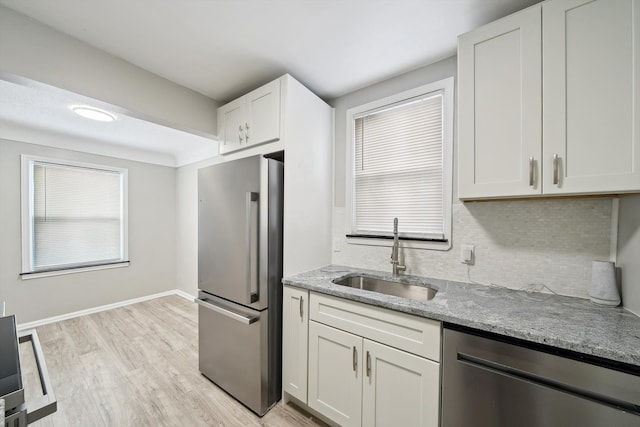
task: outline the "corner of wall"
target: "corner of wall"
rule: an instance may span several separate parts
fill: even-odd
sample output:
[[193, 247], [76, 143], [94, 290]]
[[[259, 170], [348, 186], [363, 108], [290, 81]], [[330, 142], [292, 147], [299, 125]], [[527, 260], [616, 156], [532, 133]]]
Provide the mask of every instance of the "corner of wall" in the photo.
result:
[[617, 265], [621, 270], [621, 290], [623, 307], [640, 317], [640, 263], [637, 261], [640, 260], [640, 195], [627, 195], [620, 198], [617, 255]]
[[0, 7], [0, 71], [63, 89], [120, 107], [132, 112], [134, 116], [187, 131], [209, 135], [216, 135], [216, 116], [217, 102], [195, 91], [179, 85], [43, 24], [4, 6]]

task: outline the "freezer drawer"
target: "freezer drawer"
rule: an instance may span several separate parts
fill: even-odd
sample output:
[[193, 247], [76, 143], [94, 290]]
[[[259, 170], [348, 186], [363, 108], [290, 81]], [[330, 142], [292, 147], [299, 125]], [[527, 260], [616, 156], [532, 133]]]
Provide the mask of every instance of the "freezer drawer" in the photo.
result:
[[268, 383], [268, 310], [256, 311], [201, 292], [198, 299], [199, 337], [199, 370], [204, 375], [259, 415], [264, 414], [274, 402], [270, 402]]
[[444, 331], [442, 387], [442, 427], [482, 426], [503, 427], [511, 426], [528, 427], [562, 426], [567, 427], [594, 427], [598, 426], [635, 427], [640, 426], [640, 377], [632, 374], [589, 363], [531, 348], [522, 343], [513, 344], [499, 341], [492, 336], [476, 335], [475, 331], [453, 330], [445, 327]]

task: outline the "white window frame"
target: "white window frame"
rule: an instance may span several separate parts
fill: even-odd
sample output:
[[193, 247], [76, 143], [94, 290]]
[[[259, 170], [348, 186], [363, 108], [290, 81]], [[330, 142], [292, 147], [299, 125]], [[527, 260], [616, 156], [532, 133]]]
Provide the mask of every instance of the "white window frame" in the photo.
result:
[[[349, 237], [353, 232], [355, 216], [354, 189], [355, 181], [354, 177], [355, 159], [355, 131], [354, 126], [355, 118], [363, 113], [406, 100], [438, 91], [443, 91], [443, 193], [444, 199], [443, 212], [444, 220], [443, 229], [445, 242], [412, 240], [400, 238], [403, 247], [407, 248], [440, 250], [445, 251], [451, 249], [452, 229], [452, 201], [453, 167], [454, 98], [454, 77], [450, 77], [355, 107], [347, 109], [347, 127], [346, 140], [347, 144], [346, 157], [346, 198], [345, 231], [347, 243], [352, 244], [374, 246], [386, 246], [391, 247], [393, 243], [391, 239], [372, 237]], [[402, 226], [400, 222], [399, 227], [402, 233]]]
[[[21, 221], [22, 243], [22, 279], [29, 279], [98, 270], [117, 268], [129, 266], [128, 241], [128, 169], [90, 163], [66, 160], [62, 159], [27, 155], [21, 155]], [[67, 266], [44, 271], [40, 271], [32, 269], [32, 253], [33, 231], [32, 226], [33, 204], [33, 188], [31, 174], [31, 166], [32, 162], [41, 162], [59, 165], [101, 170], [120, 173], [122, 177], [122, 210], [121, 214], [123, 221], [121, 247], [122, 259], [113, 263], [92, 265], [72, 266]]]

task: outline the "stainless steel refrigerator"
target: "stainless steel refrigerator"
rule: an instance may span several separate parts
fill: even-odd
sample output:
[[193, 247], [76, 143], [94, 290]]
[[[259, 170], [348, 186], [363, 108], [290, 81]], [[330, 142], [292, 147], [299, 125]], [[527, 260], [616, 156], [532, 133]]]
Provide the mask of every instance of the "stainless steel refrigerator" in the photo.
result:
[[200, 169], [198, 173], [199, 210], [198, 215], [199, 238], [198, 269], [199, 366], [200, 372], [257, 414], [264, 415], [281, 397], [282, 289], [282, 228], [284, 165], [281, 156], [277, 154], [270, 158], [255, 156], [219, 164]]

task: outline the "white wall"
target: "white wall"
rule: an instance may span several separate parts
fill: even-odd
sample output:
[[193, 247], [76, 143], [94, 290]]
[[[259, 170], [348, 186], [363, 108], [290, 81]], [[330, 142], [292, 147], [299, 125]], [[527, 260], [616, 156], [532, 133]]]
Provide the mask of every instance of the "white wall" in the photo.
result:
[[[7, 314], [16, 314], [19, 323], [23, 323], [176, 289], [176, 170], [172, 168], [46, 147], [39, 145], [0, 139], [0, 300], [6, 300]], [[37, 155], [127, 168], [129, 172], [129, 257], [132, 263], [127, 267], [24, 280], [19, 277], [21, 269], [20, 165], [20, 154]]]
[[618, 239], [618, 251], [617, 266], [621, 268], [622, 294], [623, 304], [627, 309], [640, 316], [640, 195], [621, 196], [620, 203], [619, 230]]
[[[546, 291], [546, 287], [557, 293], [588, 298], [592, 260], [608, 260], [610, 255], [610, 240], [612, 201], [606, 198], [580, 198], [462, 203], [457, 198], [457, 145], [454, 138], [454, 171], [452, 248], [448, 251], [403, 249], [407, 273], [443, 279], [478, 282], [482, 284], [495, 284], [507, 287]], [[346, 231], [345, 196], [346, 146], [346, 113], [347, 109], [406, 90], [451, 76], [456, 76], [456, 58], [452, 57], [344, 96], [329, 102], [336, 108], [335, 163], [335, 189], [333, 233], [340, 246], [340, 252], [333, 252], [332, 263], [390, 271], [390, 248], [349, 244], [344, 237]], [[476, 250], [475, 264], [469, 268], [460, 262], [460, 244], [474, 245]]]
[[124, 108], [133, 116], [187, 131], [216, 135], [216, 109], [218, 104], [213, 100], [201, 94], [176, 84], [69, 36], [0, 5], [0, 72], [16, 75], [64, 89]]
[[176, 173], [176, 222], [177, 226], [176, 267], [176, 287], [181, 290], [193, 296], [197, 296], [198, 280], [198, 169], [213, 163], [215, 161], [204, 161], [177, 168]]

